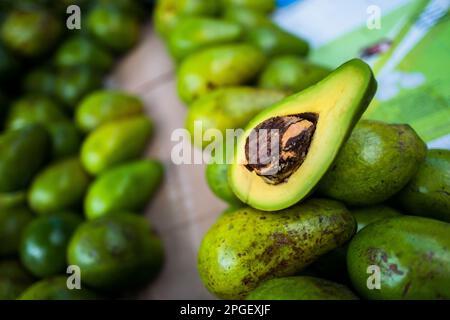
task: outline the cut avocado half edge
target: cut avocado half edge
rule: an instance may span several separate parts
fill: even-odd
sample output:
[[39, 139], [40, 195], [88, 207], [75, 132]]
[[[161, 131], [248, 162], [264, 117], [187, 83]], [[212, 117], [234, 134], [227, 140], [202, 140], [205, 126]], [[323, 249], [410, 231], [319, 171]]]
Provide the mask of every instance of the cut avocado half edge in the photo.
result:
[[[237, 142], [234, 161], [230, 168], [228, 177], [231, 188], [238, 198], [245, 203], [260, 210], [273, 211], [284, 209], [300, 201], [309, 195], [332, 164], [338, 153], [375, 94], [377, 85], [370, 67], [360, 59], [353, 59], [342, 65], [324, 79], [315, 85], [282, 101], [258, 114], [248, 125]], [[273, 149], [280, 152], [274, 152], [275, 156], [269, 151]]]

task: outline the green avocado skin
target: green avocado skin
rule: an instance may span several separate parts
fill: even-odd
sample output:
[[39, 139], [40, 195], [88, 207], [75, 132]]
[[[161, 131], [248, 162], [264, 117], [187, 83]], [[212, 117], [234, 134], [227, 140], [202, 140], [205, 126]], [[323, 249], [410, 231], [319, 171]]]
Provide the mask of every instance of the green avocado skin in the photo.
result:
[[30, 189], [28, 199], [30, 207], [38, 214], [48, 214], [73, 209], [79, 207], [90, 183], [90, 178], [83, 168], [78, 157], [72, 158], [64, 159], [49, 166], [35, 178]]
[[396, 198], [401, 208], [406, 212], [412, 215], [422, 216], [441, 220], [446, 222], [450, 222], [450, 150], [442, 150], [437, 149], [428, 151], [425, 161], [420, 166], [418, 171], [404, 189], [400, 192]]
[[0, 135], [0, 178], [0, 192], [12, 192], [21, 190], [26, 188], [33, 177], [46, 162], [51, 146], [50, 138], [46, 130], [42, 127], [33, 125], [23, 128], [14, 130], [10, 130]]
[[49, 12], [42, 10], [12, 10], [6, 17], [1, 26], [1, 37], [5, 45], [21, 56], [29, 58], [33, 58], [43, 54], [53, 47], [61, 32], [62, 23], [55, 19]]
[[177, 87], [179, 96], [185, 103], [190, 104], [202, 96], [218, 88], [236, 86], [245, 84], [253, 80], [262, 69], [266, 63], [266, 59], [262, 52], [255, 47], [248, 44], [225, 44], [201, 50], [187, 57], [180, 65], [177, 77]]
[[[232, 87], [218, 89], [200, 98], [189, 107], [185, 123], [187, 129], [193, 138], [197, 129], [200, 125], [203, 132], [211, 129], [215, 129], [220, 131], [222, 135], [226, 135], [226, 130], [229, 129], [243, 128], [254, 116], [266, 108], [280, 101], [287, 96], [286, 92], [279, 90], [254, 88], [248, 87]], [[206, 147], [210, 142], [202, 140], [200, 147]]]
[[156, 191], [162, 180], [164, 171], [161, 163], [154, 160], [141, 160], [122, 165], [105, 172], [91, 185], [85, 199], [84, 205], [85, 209], [85, 213], [88, 219], [94, 219], [115, 211], [125, 211], [136, 212], [141, 210]]
[[89, 132], [106, 123], [114, 120], [118, 120], [133, 116], [139, 115], [143, 113], [144, 106], [142, 101], [137, 97], [118, 90], [100, 90], [90, 94], [81, 102], [76, 111], [76, 122], [79, 128], [84, 132]]
[[426, 145], [409, 125], [390, 125], [375, 121], [363, 120], [355, 128], [347, 142], [341, 150], [331, 168], [322, 179], [319, 184], [318, 190], [321, 195], [342, 201], [351, 206], [369, 206], [384, 202], [402, 189], [414, 175], [425, 157], [426, 151]]
[[171, 55], [176, 61], [180, 61], [189, 55], [199, 50], [216, 45], [217, 45], [239, 41], [243, 34], [243, 30], [239, 24], [223, 20], [200, 17], [190, 17], [181, 19], [171, 34], [168, 40], [168, 48]]
[[112, 55], [87, 37], [83, 36], [74, 36], [63, 43], [57, 51], [55, 55], [54, 62], [57, 67], [64, 68], [85, 65], [90, 66], [101, 71], [108, 71], [112, 66], [114, 61]]
[[12, 255], [18, 252], [21, 236], [23, 231], [26, 227], [32, 220], [34, 218], [33, 213], [29, 209], [24, 206], [19, 206], [21, 207], [6, 209], [0, 209], [0, 257]]
[[240, 207], [244, 205], [234, 194], [229, 185], [228, 180], [228, 169], [229, 165], [220, 163], [213, 163], [206, 166], [206, 178], [208, 185], [210, 189], [217, 197], [226, 202], [230, 205]]
[[216, 16], [219, 12], [221, 8], [221, 4], [222, 0], [211, 0], [207, 1], [201, 0], [158, 0], [156, 6], [154, 16], [155, 29], [162, 37], [167, 38], [173, 31], [182, 17], [209, 17]]
[[[347, 268], [346, 256], [347, 257], [348, 244], [335, 249], [320, 257], [313, 265], [314, 269], [318, 271], [320, 275], [322, 275], [327, 278], [343, 283], [349, 282]], [[359, 208], [351, 210], [352, 215], [355, 217], [357, 224], [357, 233], [359, 231], [368, 225], [377, 221], [387, 219], [393, 217], [401, 216], [403, 214], [390, 207], [383, 205]]]
[[0, 193], [0, 211], [16, 208], [27, 204], [27, 195], [26, 191], [22, 190], [22, 191], [11, 192], [7, 193]]
[[266, 281], [247, 296], [246, 300], [357, 300], [358, 297], [343, 285], [326, 280], [318, 278], [306, 276], [299, 276], [295, 277], [289, 277], [273, 279]]
[[[369, 299], [450, 299], [450, 253], [449, 249], [450, 245], [450, 224], [428, 218], [409, 216], [401, 216], [380, 221], [369, 225], [356, 235], [349, 244], [347, 260], [349, 274], [354, 287], [362, 297]], [[381, 272], [381, 289], [369, 290], [367, 284], [369, 275], [367, 271], [368, 267], [373, 265], [378, 266]]]
[[76, 155], [79, 151], [81, 145], [82, 139], [81, 133], [73, 123], [69, 121], [64, 121], [47, 125], [47, 129], [50, 135], [52, 142], [52, 160], [58, 160], [72, 156]]
[[265, 25], [254, 28], [247, 33], [246, 41], [263, 51], [267, 56], [272, 57], [280, 55], [291, 55], [306, 56], [309, 51], [309, 46], [306, 41], [298, 37], [283, 30], [275, 25], [267, 26]]
[[226, 7], [236, 7], [240, 9], [244, 8], [267, 14], [272, 12], [275, 9], [276, 5], [276, 1], [274, 0], [223, 0], [223, 5]]
[[243, 208], [231, 213], [222, 216], [208, 232], [204, 238], [200, 247], [198, 259], [198, 270], [203, 283], [210, 292], [223, 299], [242, 299], [264, 281], [273, 278], [295, 275], [323, 254], [343, 244], [350, 239], [356, 229], [355, 220], [349, 211], [341, 204], [332, 200], [318, 199], [312, 199], [302, 204], [277, 212], [265, 212], [250, 208]]
[[262, 26], [268, 26], [273, 25], [272, 21], [265, 14], [248, 8], [236, 7], [229, 7], [225, 9], [223, 16], [224, 19], [238, 24], [242, 26], [246, 30], [250, 30], [257, 27]]
[[13, 260], [4, 260], [0, 262], [0, 300], [14, 300], [27, 288], [34, 282], [33, 278], [22, 266], [19, 261]]
[[113, 167], [138, 157], [144, 152], [153, 130], [153, 123], [147, 116], [137, 116], [126, 119], [114, 121], [108, 123], [98, 128], [90, 133], [84, 142], [81, 149], [81, 160], [84, 167], [90, 174], [95, 175], [102, 173]]
[[119, 53], [123, 52], [133, 47], [138, 41], [140, 34], [139, 20], [132, 15], [114, 6], [102, 5], [98, 5], [89, 11], [86, 22], [86, 28], [91, 35], [104, 46]]
[[153, 232], [145, 219], [134, 214], [118, 213], [109, 215], [83, 223], [72, 237], [68, 250], [68, 261], [70, 265], [78, 265], [82, 273], [81, 281], [90, 287], [105, 291], [118, 291], [128, 288], [144, 285], [149, 280], [154, 277], [161, 267], [163, 258], [163, 248], [160, 240]]
[[81, 289], [76, 289], [70, 290], [67, 286], [67, 277], [61, 276], [56, 277], [48, 278], [35, 283], [27, 289], [19, 296], [18, 300], [96, 300], [100, 298], [98, 295], [90, 290], [83, 287], [83, 285]]
[[67, 265], [66, 258], [66, 251], [69, 240], [74, 231], [82, 221], [79, 215], [68, 213], [60, 213], [51, 215], [40, 217], [31, 222], [26, 228], [23, 233], [20, 246], [20, 257], [23, 264], [35, 277], [42, 278], [64, 273]]
[[259, 86], [263, 88], [283, 90], [294, 93], [301, 91], [323, 79], [330, 73], [330, 70], [321, 66], [313, 64], [296, 55], [286, 55], [277, 57], [270, 61], [265, 69], [262, 73], [259, 79]]
[[55, 71], [51, 67], [45, 66], [43, 67], [38, 67], [34, 69], [24, 76], [23, 85], [24, 90], [27, 94], [38, 95], [43, 95], [49, 97], [55, 97], [56, 76]]

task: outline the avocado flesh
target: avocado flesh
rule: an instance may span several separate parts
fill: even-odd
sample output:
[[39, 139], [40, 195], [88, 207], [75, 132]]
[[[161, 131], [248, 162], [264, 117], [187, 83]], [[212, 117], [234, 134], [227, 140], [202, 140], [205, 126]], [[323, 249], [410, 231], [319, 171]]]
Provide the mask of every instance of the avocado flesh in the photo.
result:
[[[229, 169], [229, 180], [231, 188], [240, 200], [257, 209], [269, 211], [274, 211], [286, 208], [300, 201], [310, 193], [334, 161], [340, 149], [372, 99], [375, 93], [377, 85], [370, 67], [359, 59], [354, 59], [345, 63], [317, 84], [272, 106], [255, 117], [249, 124], [237, 144], [234, 162]], [[317, 114], [317, 123], [306, 156], [300, 166], [284, 182], [276, 184], [269, 184], [253, 171], [249, 171], [245, 165], [247, 161], [245, 147], [248, 138], [253, 129], [266, 120], [277, 117], [306, 114], [308, 113]]]

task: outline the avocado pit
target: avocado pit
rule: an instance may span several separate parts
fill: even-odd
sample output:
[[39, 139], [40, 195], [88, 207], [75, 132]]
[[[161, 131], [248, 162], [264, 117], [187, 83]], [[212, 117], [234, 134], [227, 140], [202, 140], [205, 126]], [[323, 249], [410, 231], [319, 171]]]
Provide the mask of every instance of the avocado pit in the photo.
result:
[[301, 113], [303, 114], [272, 117], [261, 123], [253, 129], [246, 141], [245, 148], [246, 163], [245, 167], [250, 171], [254, 171], [259, 176], [268, 184], [276, 185], [285, 182], [300, 167], [307, 155], [316, 127], [318, 115], [314, 113]]

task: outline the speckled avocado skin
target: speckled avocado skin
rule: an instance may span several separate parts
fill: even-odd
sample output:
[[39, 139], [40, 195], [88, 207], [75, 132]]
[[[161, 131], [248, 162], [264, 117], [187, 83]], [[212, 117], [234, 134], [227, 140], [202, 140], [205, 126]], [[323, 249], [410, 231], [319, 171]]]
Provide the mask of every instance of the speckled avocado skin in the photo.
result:
[[447, 222], [450, 222], [450, 150], [436, 150], [428, 150], [426, 159], [420, 166], [418, 171], [411, 181], [407, 185], [398, 195], [397, 200], [403, 210], [409, 214], [433, 218]]
[[250, 208], [243, 208], [229, 214], [223, 215], [209, 231], [204, 238], [200, 248], [198, 259], [198, 269], [202, 280], [207, 289], [218, 297], [225, 299], [242, 299], [262, 282], [271, 278], [294, 275], [311, 263], [319, 256], [345, 243], [354, 233], [356, 229], [355, 220], [349, 211], [342, 205], [334, 201], [322, 199], [314, 199], [293, 207], [277, 212], [269, 213]]
[[[450, 224], [428, 218], [409, 216], [403, 216], [384, 220], [369, 225], [356, 235], [350, 243], [347, 258], [348, 270], [353, 285], [362, 297], [369, 299], [450, 299], [450, 293], [450, 244]], [[381, 274], [381, 290], [369, 290], [367, 285], [368, 277], [367, 268], [372, 265], [380, 266]]]
[[319, 192], [323, 195], [346, 203], [353, 206], [367, 206], [380, 203], [391, 197], [402, 189], [414, 175], [425, 157], [426, 145], [409, 125], [391, 125], [380, 122], [363, 120], [355, 128], [349, 139], [342, 149], [333, 165], [319, 184]]
[[348, 288], [343, 285], [326, 280], [318, 278], [306, 276], [298, 276], [296, 277], [291, 277], [272, 279], [265, 282], [249, 294], [246, 299], [249, 300], [358, 300], [357, 296], [353, 293]]

